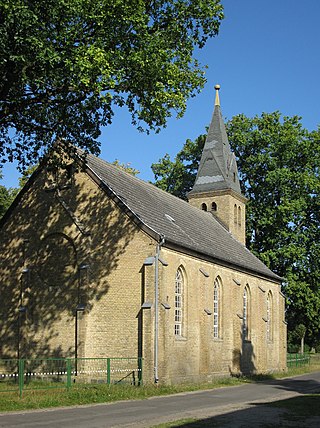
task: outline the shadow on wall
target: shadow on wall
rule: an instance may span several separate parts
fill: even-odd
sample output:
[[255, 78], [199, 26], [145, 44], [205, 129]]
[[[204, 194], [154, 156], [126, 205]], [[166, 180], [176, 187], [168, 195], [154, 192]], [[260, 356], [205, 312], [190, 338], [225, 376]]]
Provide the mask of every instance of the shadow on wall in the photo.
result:
[[100, 188], [81, 172], [60, 171], [55, 182], [48, 179], [48, 173], [43, 170], [34, 176], [18, 197], [0, 225], [0, 294], [2, 302], [0, 306], [0, 358], [9, 358], [38, 356], [45, 357], [57, 357], [76, 356], [81, 344], [77, 339], [78, 319], [91, 310], [93, 305], [109, 292], [108, 275], [118, 267], [119, 260], [137, 229], [127, 216], [114, 208], [114, 204]]
[[250, 340], [245, 340], [241, 339], [242, 347], [241, 349], [237, 348], [233, 350], [232, 365], [232, 369], [230, 368], [231, 375], [250, 375], [256, 373], [256, 368], [254, 362], [255, 356], [252, 343]]

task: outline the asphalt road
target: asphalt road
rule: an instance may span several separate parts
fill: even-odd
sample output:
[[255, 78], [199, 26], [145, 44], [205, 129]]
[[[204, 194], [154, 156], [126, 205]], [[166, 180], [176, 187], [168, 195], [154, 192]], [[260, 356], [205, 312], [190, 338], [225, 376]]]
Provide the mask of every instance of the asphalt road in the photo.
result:
[[320, 371], [293, 378], [217, 389], [190, 393], [185, 393], [136, 401], [127, 401], [89, 406], [33, 411], [0, 414], [0, 427], [11, 428], [15, 427], [34, 428], [96, 428], [119, 427], [150, 427], [166, 421], [190, 418], [208, 418], [221, 414], [234, 413], [258, 404], [285, 399], [307, 393], [320, 392]]

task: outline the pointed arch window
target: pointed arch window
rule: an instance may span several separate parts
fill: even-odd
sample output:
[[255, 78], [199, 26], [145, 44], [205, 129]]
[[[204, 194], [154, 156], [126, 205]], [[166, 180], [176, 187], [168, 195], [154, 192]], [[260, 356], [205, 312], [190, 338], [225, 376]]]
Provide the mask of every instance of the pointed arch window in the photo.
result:
[[174, 332], [176, 337], [181, 337], [183, 332], [183, 321], [184, 323], [183, 314], [183, 303], [184, 281], [182, 272], [181, 268], [178, 268], [175, 278], [175, 323]]
[[221, 289], [220, 284], [218, 279], [217, 277], [214, 283], [213, 296], [213, 335], [214, 339], [218, 339], [221, 335], [220, 327], [221, 321]]
[[266, 328], [267, 328], [266, 334], [267, 336], [267, 341], [272, 341], [272, 295], [270, 291], [267, 296], [267, 312], [266, 316], [267, 324]]
[[242, 332], [243, 340], [249, 340], [249, 333], [250, 313], [250, 295], [248, 286], [246, 286], [244, 290], [243, 297], [243, 317]]
[[237, 224], [237, 217], [238, 213], [237, 206], [235, 203], [234, 208], [234, 223]]
[[211, 210], [213, 211], [217, 211], [217, 206], [216, 202], [212, 202], [211, 206]]
[[202, 203], [201, 208], [203, 211], [207, 211], [207, 205], [204, 203]]
[[241, 226], [241, 208], [239, 205], [238, 210], [238, 225]]

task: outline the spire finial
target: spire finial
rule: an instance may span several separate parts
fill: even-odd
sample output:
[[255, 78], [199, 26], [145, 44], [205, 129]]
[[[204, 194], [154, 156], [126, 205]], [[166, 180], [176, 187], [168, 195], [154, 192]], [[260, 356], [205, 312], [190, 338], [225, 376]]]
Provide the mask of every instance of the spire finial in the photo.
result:
[[219, 95], [220, 85], [218, 84], [217, 83], [214, 87], [216, 91], [215, 102], [215, 106], [220, 106], [220, 102]]

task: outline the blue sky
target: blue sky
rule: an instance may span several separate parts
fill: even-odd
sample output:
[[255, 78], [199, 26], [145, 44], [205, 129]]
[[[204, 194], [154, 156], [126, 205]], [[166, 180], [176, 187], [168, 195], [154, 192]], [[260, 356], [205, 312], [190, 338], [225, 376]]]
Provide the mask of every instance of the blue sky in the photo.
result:
[[[203, 65], [209, 65], [206, 74], [207, 82], [201, 94], [188, 102], [187, 112], [182, 119], [171, 118], [166, 128], [158, 134], [146, 135], [138, 132], [130, 123], [130, 117], [125, 109], [119, 109], [114, 118], [113, 124], [102, 132], [101, 141], [101, 158], [111, 162], [117, 159], [121, 162], [130, 164], [140, 171], [139, 177], [145, 180], [152, 180], [153, 176], [150, 166], [168, 152], [173, 158], [187, 138], [194, 139], [204, 131], [211, 118], [214, 100], [214, 86], [217, 82], [221, 85], [220, 96], [222, 112], [225, 119], [230, 119], [235, 115], [242, 113], [250, 117], [277, 110], [288, 116], [296, 115], [301, 116], [304, 127], [310, 130], [316, 129], [320, 122], [320, 0], [222, 0], [225, 10], [225, 18], [222, 23], [219, 35], [209, 41], [206, 47], [198, 53], [197, 57]], [[0, 183], [8, 187], [17, 185], [18, 174], [13, 165], [9, 164], [3, 168], [4, 179]]]

